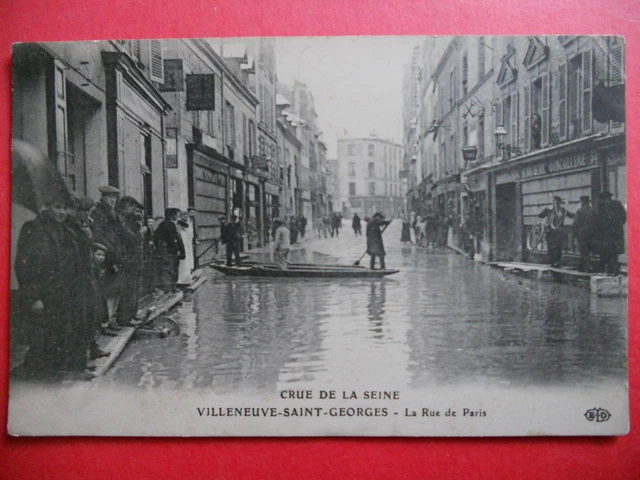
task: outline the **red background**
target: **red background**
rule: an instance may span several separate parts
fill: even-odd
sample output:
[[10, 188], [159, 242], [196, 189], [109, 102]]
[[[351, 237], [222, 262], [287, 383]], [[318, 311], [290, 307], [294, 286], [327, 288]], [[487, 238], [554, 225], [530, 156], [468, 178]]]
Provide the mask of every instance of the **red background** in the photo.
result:
[[[0, 192], [0, 258], [9, 259], [9, 154], [11, 106], [10, 91], [10, 47], [13, 42], [123, 38], [304, 35], [539, 34], [615, 34], [627, 37], [627, 91], [629, 240], [630, 286], [629, 338], [630, 342], [631, 434], [615, 438], [417, 439], [388, 438], [372, 439], [345, 438], [295, 439], [142, 439], [10, 438], [4, 426], [0, 438], [0, 478], [74, 479], [101, 478], [163, 479], [176, 478], [286, 478], [305, 479], [328, 478], [482, 478], [493, 479], [535, 478], [626, 479], [640, 478], [640, 438], [638, 419], [640, 408], [638, 350], [640, 343], [640, 329], [636, 321], [640, 308], [637, 296], [639, 249], [634, 243], [640, 228], [637, 210], [640, 195], [632, 186], [640, 176], [640, 167], [634, 163], [640, 152], [640, 145], [635, 134], [639, 129], [640, 37], [640, 7], [637, 0], [544, 0], [483, 0], [474, 5], [467, 0], [442, 0], [435, 2], [408, 0], [242, 0], [114, 0], [0, 0]], [[8, 366], [8, 318], [9, 264], [5, 261], [0, 278], [1, 317], [0, 330], [0, 425], [6, 425]]]

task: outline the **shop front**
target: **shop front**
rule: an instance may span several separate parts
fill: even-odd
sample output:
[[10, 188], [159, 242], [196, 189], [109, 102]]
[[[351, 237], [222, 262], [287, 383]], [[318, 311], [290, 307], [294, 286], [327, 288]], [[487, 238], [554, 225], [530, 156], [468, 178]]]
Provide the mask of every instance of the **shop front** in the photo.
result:
[[[491, 190], [491, 203], [495, 206], [491, 223], [494, 242], [493, 260], [502, 261], [523, 261], [535, 263], [543, 263], [547, 261], [547, 246], [544, 239], [538, 245], [532, 245], [527, 239], [532, 228], [543, 220], [539, 215], [545, 208], [552, 206], [554, 195], [562, 198], [566, 210], [573, 213], [580, 207], [580, 196], [588, 196], [594, 198], [601, 192], [606, 184], [606, 159], [602, 158], [596, 145], [597, 135], [533, 153], [515, 161], [492, 168], [490, 174], [493, 186]], [[576, 261], [578, 254], [577, 244], [572, 234], [572, 219], [566, 216], [563, 227], [566, 240], [564, 246], [565, 263], [572, 263]]]

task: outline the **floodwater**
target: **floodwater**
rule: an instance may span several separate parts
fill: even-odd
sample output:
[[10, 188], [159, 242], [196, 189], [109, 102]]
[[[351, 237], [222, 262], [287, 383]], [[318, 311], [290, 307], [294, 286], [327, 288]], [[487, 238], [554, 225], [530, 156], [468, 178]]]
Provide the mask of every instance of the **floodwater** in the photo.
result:
[[[400, 222], [395, 221], [384, 235], [387, 249], [387, 267], [401, 269], [398, 274], [379, 280], [337, 279], [270, 279], [226, 277], [210, 269], [205, 272], [209, 279], [173, 316], [181, 327], [179, 336], [163, 338], [136, 336], [103, 381], [145, 389], [205, 389], [221, 394], [235, 392], [272, 392], [288, 388], [297, 389], [319, 384], [323, 389], [349, 382], [409, 388], [470, 384], [510, 386], [600, 385], [607, 382], [623, 383], [626, 377], [627, 300], [593, 297], [585, 288], [518, 278], [452, 253], [432, 251], [400, 244]], [[293, 252], [295, 260], [351, 264], [365, 249], [364, 237], [354, 237], [350, 229], [344, 228], [339, 239], [313, 240], [304, 243], [304, 249]]]

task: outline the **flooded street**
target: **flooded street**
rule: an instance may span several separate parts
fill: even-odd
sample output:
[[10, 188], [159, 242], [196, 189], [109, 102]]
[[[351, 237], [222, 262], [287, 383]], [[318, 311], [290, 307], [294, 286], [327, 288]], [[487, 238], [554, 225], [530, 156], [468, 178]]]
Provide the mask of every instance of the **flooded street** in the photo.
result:
[[[341, 279], [280, 279], [227, 277], [208, 268], [205, 273], [210, 279], [172, 315], [180, 325], [180, 336], [161, 338], [139, 336], [131, 343], [102, 381], [144, 389], [204, 389], [221, 394], [236, 392], [271, 393], [287, 388], [298, 389], [314, 384], [329, 388], [347, 380], [356, 384], [403, 388], [426, 388], [439, 385], [528, 386], [582, 385], [587, 386], [626, 381], [626, 299], [596, 297], [579, 287], [520, 278], [467, 259], [450, 251], [431, 251], [400, 243], [400, 221], [394, 221], [384, 236], [387, 252], [387, 267], [400, 269], [398, 274], [378, 280]], [[350, 228], [342, 228], [340, 238], [310, 239], [293, 252], [293, 261], [351, 264], [365, 251], [365, 237], [354, 237]]]

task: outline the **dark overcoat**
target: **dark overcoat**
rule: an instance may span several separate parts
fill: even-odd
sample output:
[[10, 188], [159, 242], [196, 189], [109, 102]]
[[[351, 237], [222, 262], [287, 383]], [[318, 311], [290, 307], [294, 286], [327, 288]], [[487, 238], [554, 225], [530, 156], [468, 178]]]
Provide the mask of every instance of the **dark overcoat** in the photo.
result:
[[595, 209], [595, 215], [596, 248], [603, 253], [618, 254], [624, 253], [624, 225], [626, 222], [626, 211], [621, 203], [616, 200], [602, 200]]
[[386, 226], [391, 222], [373, 217], [367, 224], [366, 232], [367, 242], [367, 253], [370, 255], [382, 256], [386, 255], [382, 238], [382, 232], [381, 228]]

